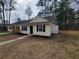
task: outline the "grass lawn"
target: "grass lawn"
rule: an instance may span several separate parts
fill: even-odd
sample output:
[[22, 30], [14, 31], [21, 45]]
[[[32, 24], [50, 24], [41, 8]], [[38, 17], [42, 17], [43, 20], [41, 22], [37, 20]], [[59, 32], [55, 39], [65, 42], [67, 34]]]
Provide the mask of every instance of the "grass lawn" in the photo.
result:
[[9, 32], [0, 32], [0, 35], [4, 35], [9, 34]]
[[50, 38], [44, 37], [34, 36], [27, 38], [24, 39], [19, 41], [8, 44], [0, 47], [0, 59], [79, 59], [79, 31], [74, 31], [76, 32], [72, 31], [61, 31], [60, 34], [56, 35], [54, 35]]

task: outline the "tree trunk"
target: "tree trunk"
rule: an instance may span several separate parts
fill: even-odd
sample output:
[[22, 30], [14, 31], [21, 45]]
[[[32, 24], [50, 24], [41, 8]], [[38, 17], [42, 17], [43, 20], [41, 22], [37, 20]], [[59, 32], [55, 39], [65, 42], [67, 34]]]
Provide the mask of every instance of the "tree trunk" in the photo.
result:
[[2, 4], [3, 9], [2, 14], [3, 12], [3, 24], [5, 27], [5, 19], [4, 8], [4, 4]]
[[11, 15], [11, 6], [12, 0], [10, 0], [9, 7], [10, 8], [9, 11], [9, 22], [8, 29], [10, 27], [10, 23]]
[[9, 25], [10, 25], [11, 13], [11, 9], [9, 12]]

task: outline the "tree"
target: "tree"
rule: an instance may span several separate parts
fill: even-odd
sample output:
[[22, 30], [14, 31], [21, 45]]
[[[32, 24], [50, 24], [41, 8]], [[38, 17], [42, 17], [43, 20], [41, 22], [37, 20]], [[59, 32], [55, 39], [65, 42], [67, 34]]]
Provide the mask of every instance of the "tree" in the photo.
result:
[[57, 0], [39, 0], [39, 3], [38, 1], [37, 6], [41, 6], [42, 7], [41, 10], [38, 15], [44, 18], [51, 20], [51, 22], [56, 23], [55, 19], [56, 17], [55, 18], [56, 14], [55, 12], [54, 14], [55, 9], [59, 7], [59, 1]]
[[[52, 13], [51, 11], [52, 10], [52, 3], [53, 3], [53, 0], [39, 0], [39, 2], [37, 3], [37, 6], [41, 6], [42, 8], [41, 8], [41, 12], [39, 13], [39, 16], [41, 16], [41, 17], [46, 17], [49, 16]], [[51, 3], [52, 2], [52, 3]], [[51, 3], [51, 4], [50, 3]]]
[[62, 0], [59, 2], [59, 6], [55, 11], [56, 15], [56, 19], [57, 23], [61, 29], [67, 29], [69, 27], [66, 25], [71, 24], [75, 21], [73, 20], [75, 16], [74, 11], [69, 5], [70, 4], [68, 0]]
[[27, 6], [26, 10], [25, 8], [25, 12], [28, 16], [28, 18], [29, 20], [33, 12], [32, 11], [31, 7], [29, 6]]
[[11, 15], [11, 11], [15, 10], [16, 9], [14, 5], [16, 4], [16, 1], [14, 0], [6, 0], [6, 2], [5, 7], [8, 7], [4, 9], [6, 10], [4, 11], [8, 12], [9, 10], [9, 20], [8, 18], [9, 21], [9, 25], [10, 23]]
[[10, 0], [9, 7], [10, 8], [9, 11], [9, 25], [10, 23], [11, 11], [14, 10], [15, 10], [14, 4], [17, 3], [13, 0]]
[[21, 19], [19, 18], [18, 17], [17, 22], [21, 22]]
[[2, 20], [3, 22], [4, 20], [3, 24], [5, 27], [5, 18], [4, 9], [5, 11], [4, 6], [5, 4], [3, 0], [0, 0], [0, 10], [1, 8], [0, 13], [2, 13], [2, 18], [1, 16]]
[[4, 0], [0, 0], [0, 10], [1, 8], [0, 13], [1, 13], [2, 25], [4, 26], [0, 27], [1, 32], [2, 31], [6, 31], [7, 29], [5, 23], [5, 13], [4, 15], [5, 11], [4, 13], [5, 9], [5, 4]]
[[[5, 28], [6, 26], [5, 22], [6, 24], [5, 15], [6, 11], [10, 11], [13, 10], [14, 6], [11, 4], [13, 4], [13, 0], [0, 0], [0, 13], [3, 15], [0, 17], [2, 20], [3, 28]], [[10, 25], [10, 20], [11, 12], [9, 14], [9, 23]], [[8, 16], [8, 15], [7, 14], [7, 16]], [[6, 29], [7, 29], [8, 28], [6, 28]]]
[[76, 13], [76, 18], [79, 19], [79, 10], [77, 10]]

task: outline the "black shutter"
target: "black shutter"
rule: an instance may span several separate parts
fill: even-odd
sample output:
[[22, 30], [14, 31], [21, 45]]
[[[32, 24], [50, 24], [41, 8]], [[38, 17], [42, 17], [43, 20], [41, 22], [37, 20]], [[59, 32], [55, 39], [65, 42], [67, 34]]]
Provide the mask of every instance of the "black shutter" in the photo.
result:
[[43, 25], [43, 32], [45, 32], [45, 25]]
[[27, 25], [26, 27], [26, 32], [27, 30]]
[[23, 27], [22, 25], [22, 29], [23, 31]]
[[38, 31], [38, 24], [37, 26], [37, 33]]

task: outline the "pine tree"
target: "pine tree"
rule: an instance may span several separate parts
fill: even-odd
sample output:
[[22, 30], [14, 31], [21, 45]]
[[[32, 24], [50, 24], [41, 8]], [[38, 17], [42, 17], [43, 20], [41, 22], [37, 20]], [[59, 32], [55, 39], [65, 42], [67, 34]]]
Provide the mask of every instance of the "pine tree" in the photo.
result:
[[77, 14], [77, 19], [79, 19], [79, 10], [77, 10], [76, 16]]
[[59, 24], [60, 29], [67, 29], [69, 27], [67, 25], [74, 22], [73, 18], [74, 20], [74, 11], [69, 5], [69, 1], [67, 0], [61, 0], [59, 4], [59, 6], [55, 11], [56, 15], [56, 19], [58, 26]]

